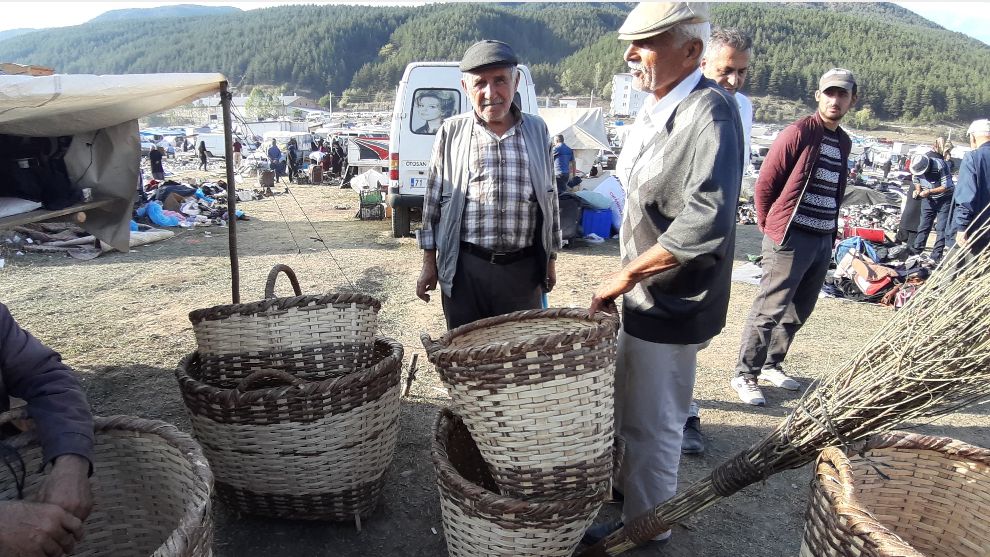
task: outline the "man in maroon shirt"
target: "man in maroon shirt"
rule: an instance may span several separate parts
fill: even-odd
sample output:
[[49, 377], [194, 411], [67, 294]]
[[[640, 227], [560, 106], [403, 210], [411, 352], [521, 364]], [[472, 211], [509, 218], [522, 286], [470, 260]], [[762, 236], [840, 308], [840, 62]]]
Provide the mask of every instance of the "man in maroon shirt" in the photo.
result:
[[830, 262], [837, 229], [838, 210], [845, 191], [851, 140], [838, 124], [857, 100], [857, 85], [853, 74], [846, 69], [834, 68], [821, 77], [815, 96], [818, 106], [816, 113], [795, 122], [784, 130], [773, 144], [763, 164], [755, 187], [754, 198], [758, 226], [765, 235], [762, 246], [763, 273], [759, 290], [744, 328], [738, 361], [731, 385], [743, 402], [758, 406], [765, 405], [765, 399], [757, 381], [761, 378], [787, 390], [799, 390], [801, 385], [783, 372], [781, 365], [796, 334], [813, 311]]

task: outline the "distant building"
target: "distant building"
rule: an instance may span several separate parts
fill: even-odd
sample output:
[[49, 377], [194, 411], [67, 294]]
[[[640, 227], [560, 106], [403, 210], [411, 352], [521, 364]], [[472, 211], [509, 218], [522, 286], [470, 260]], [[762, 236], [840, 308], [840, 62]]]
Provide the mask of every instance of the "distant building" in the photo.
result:
[[39, 66], [0, 62], [0, 75], [18, 75], [41, 76], [54, 75], [54, 70], [50, 68]]
[[617, 116], [633, 116], [637, 114], [642, 106], [644, 101], [647, 97], [647, 93], [634, 89], [632, 85], [633, 78], [631, 74], [625, 73], [614, 75], [613, 80], [611, 107], [611, 114]]
[[[284, 117], [292, 116], [293, 109], [302, 109], [306, 112], [313, 111], [330, 112], [325, 108], [317, 104], [317, 102], [305, 97], [293, 95], [283, 95], [278, 98], [282, 106], [279, 116]], [[219, 110], [220, 100], [219, 96], [213, 96], [200, 99], [193, 102], [193, 106], [210, 107], [216, 107], [219, 115]], [[239, 110], [243, 115], [249, 97], [247, 96], [232, 96], [232, 108]]]

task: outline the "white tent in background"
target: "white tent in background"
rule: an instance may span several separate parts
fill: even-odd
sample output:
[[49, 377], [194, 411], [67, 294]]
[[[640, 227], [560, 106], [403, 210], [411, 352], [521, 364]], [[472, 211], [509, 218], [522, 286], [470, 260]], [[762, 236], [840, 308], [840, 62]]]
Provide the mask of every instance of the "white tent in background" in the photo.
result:
[[36, 137], [74, 136], [64, 159], [70, 176], [79, 188], [92, 188], [94, 203], [80, 205], [87, 215], [83, 227], [99, 239], [124, 252], [129, 250], [129, 222], [137, 185], [141, 153], [137, 118], [189, 103], [198, 98], [220, 92], [226, 78], [220, 73], [204, 74], [61, 75], [35, 77], [23, 75], [0, 75], [0, 134]]
[[577, 169], [586, 173], [590, 171], [601, 149], [611, 149], [607, 136], [601, 108], [540, 108], [539, 115], [547, 124], [551, 137], [561, 133], [564, 137], [564, 142], [574, 151]]

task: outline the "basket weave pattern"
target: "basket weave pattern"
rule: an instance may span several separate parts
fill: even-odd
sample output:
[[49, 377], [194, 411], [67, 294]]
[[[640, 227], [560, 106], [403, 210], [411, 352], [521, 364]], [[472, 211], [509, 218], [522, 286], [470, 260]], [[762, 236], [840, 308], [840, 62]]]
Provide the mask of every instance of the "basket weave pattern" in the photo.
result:
[[381, 303], [368, 296], [357, 294], [331, 294], [324, 296], [300, 296], [288, 298], [278, 298], [246, 304], [220, 306], [193, 311], [189, 315], [200, 352], [207, 354], [247, 353], [302, 348], [316, 344], [335, 343], [347, 344], [366, 343], [373, 339], [377, 325], [377, 314]]
[[[125, 416], [95, 418], [94, 473], [90, 479], [94, 497], [93, 511], [85, 522], [85, 537], [76, 547], [72, 555], [76, 557], [208, 557], [212, 555], [213, 526], [210, 508], [213, 478], [202, 452], [192, 439], [169, 424]], [[32, 434], [22, 434], [6, 441], [19, 450], [28, 473], [25, 490], [26, 498], [39, 489], [44, 476], [35, 472], [42, 468], [43, 458], [41, 448]], [[16, 489], [7, 469], [0, 469], [0, 500], [16, 499]]]
[[837, 448], [825, 449], [819, 458], [808, 507], [801, 557], [977, 557], [990, 555], [990, 451], [948, 438], [902, 433], [875, 436], [850, 457]]
[[606, 317], [589, 318], [583, 309], [554, 309], [517, 312], [482, 320], [454, 329], [435, 341], [424, 335], [423, 342], [451, 397], [453, 411], [462, 418], [503, 494], [543, 501], [592, 495], [601, 483], [609, 480], [612, 470], [614, 369], [617, 321]]
[[495, 557], [562, 557], [572, 555], [586, 528], [590, 525], [604, 502], [607, 482], [597, 486], [594, 496], [549, 502], [531, 502], [499, 494], [479, 451], [462, 421], [445, 408], [438, 415], [434, 428], [432, 455], [437, 474], [445, 536], [450, 557], [473, 557], [479, 555]]
[[[236, 367], [221, 357], [209, 358], [210, 374], [202, 372], [203, 357], [195, 353], [184, 358], [176, 374], [196, 434], [217, 475], [217, 494], [227, 504], [244, 512], [287, 518], [345, 520], [370, 514], [376, 507], [397, 442], [402, 346], [393, 340], [377, 339], [373, 349], [353, 353], [349, 370], [345, 369], [346, 353], [327, 347], [310, 348], [328, 363], [322, 370], [311, 369], [307, 380], [272, 368], [261, 358], [238, 358]], [[314, 357], [304, 349], [295, 349], [301, 359]], [[340, 355], [340, 361], [326, 355]]]

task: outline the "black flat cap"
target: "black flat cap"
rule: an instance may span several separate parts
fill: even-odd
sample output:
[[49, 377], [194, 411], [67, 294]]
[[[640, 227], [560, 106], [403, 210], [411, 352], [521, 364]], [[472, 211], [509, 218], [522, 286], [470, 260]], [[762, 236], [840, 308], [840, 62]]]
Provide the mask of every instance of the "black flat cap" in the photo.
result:
[[494, 40], [484, 40], [476, 43], [467, 49], [459, 66], [461, 72], [471, 72], [486, 69], [518, 65], [518, 60], [515, 53], [509, 45], [503, 42]]

